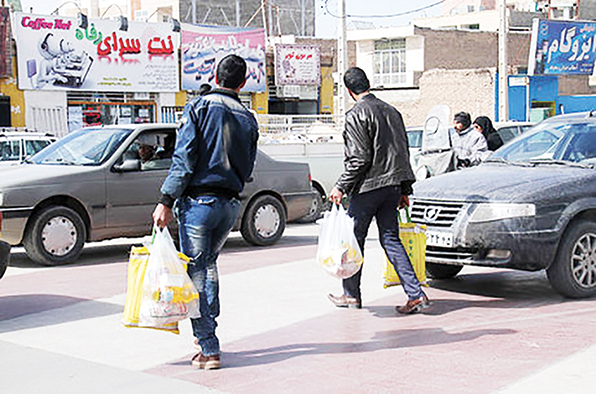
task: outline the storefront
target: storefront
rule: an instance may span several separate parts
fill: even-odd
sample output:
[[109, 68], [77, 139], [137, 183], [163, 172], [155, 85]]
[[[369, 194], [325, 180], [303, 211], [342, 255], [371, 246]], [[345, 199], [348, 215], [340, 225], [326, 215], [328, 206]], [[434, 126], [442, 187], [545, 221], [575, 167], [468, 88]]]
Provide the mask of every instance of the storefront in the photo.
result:
[[85, 27], [75, 18], [52, 15], [37, 15], [14, 12], [13, 24], [17, 49], [18, 69], [18, 87], [25, 92], [25, 109], [27, 113], [27, 127], [60, 135], [79, 128], [96, 125], [150, 123], [162, 121], [159, 113], [162, 107], [175, 107], [181, 104], [178, 99], [180, 94], [178, 50], [179, 33], [172, 31], [172, 26], [168, 23], [129, 22], [125, 30], [114, 20], [89, 20]]

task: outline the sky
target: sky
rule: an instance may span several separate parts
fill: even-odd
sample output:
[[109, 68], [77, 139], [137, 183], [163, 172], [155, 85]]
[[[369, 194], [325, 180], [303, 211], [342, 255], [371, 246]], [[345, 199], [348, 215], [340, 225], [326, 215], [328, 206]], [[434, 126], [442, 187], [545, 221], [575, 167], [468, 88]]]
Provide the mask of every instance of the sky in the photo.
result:
[[[413, 19], [428, 16], [435, 16], [441, 12], [440, 0], [345, 0], [346, 15], [350, 15], [347, 20], [352, 21], [373, 23], [376, 27], [403, 26], [410, 24]], [[333, 38], [337, 36], [338, 14], [338, 0], [315, 0], [316, 24], [315, 29], [317, 38]], [[35, 14], [49, 14], [60, 5], [66, 2], [61, 0], [21, 0], [22, 10], [27, 13], [32, 6]], [[422, 11], [412, 12], [434, 4], [438, 4]], [[397, 15], [404, 14], [400, 16], [386, 17], [390, 15]], [[381, 17], [370, 17], [374, 15]]]
[[[440, 0], [345, 0], [345, 12], [348, 17], [348, 22], [352, 21], [372, 23], [377, 27], [400, 26], [408, 26], [413, 19], [439, 15], [441, 10]], [[316, 36], [324, 38], [331, 38], [336, 37], [338, 22], [337, 13], [339, 0], [315, 0], [316, 16]], [[413, 12], [423, 8], [427, 8], [421, 11]], [[393, 17], [389, 17], [389, 15], [397, 15]]]

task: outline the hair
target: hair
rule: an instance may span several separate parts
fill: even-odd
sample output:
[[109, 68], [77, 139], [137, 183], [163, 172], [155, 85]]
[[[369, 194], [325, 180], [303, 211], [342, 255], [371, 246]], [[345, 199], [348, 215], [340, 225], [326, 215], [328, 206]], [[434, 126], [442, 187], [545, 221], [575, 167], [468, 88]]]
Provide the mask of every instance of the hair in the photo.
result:
[[344, 82], [347, 88], [353, 93], [357, 95], [367, 91], [370, 89], [370, 83], [364, 71], [357, 67], [351, 67], [345, 72], [344, 77]]
[[467, 129], [471, 124], [471, 116], [469, 113], [465, 112], [462, 111], [454, 115], [454, 120], [458, 121], [460, 123]]
[[244, 82], [246, 78], [247, 65], [244, 59], [236, 55], [232, 54], [223, 58], [218, 64], [216, 73], [218, 84], [224, 88], [235, 89], [239, 88]]
[[204, 83], [200, 85], [199, 90], [199, 95], [202, 96], [211, 91], [211, 85], [206, 83]]

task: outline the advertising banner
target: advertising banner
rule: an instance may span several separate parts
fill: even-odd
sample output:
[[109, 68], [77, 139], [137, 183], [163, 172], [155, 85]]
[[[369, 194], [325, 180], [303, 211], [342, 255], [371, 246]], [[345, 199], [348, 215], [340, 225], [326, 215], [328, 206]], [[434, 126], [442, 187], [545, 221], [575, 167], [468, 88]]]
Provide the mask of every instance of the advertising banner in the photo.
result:
[[276, 85], [280, 86], [285, 85], [320, 85], [321, 81], [320, 54], [320, 47], [312, 45], [282, 44], [275, 45], [275, 71]]
[[18, 83], [20, 89], [144, 92], [179, 92], [178, 46], [179, 42], [178, 34], [173, 32], [170, 23], [153, 23], [129, 21], [127, 31], [121, 30], [119, 21], [97, 19], [88, 21], [88, 25], [85, 29], [78, 26], [77, 18], [54, 15], [38, 15], [19, 13], [14, 13], [13, 26], [17, 49]]
[[596, 22], [567, 21], [553, 20], [542, 20], [534, 19], [528, 69], [528, 75], [555, 74], [591, 75], [596, 57]]
[[247, 63], [247, 82], [242, 91], [247, 92], [265, 92], [267, 80], [266, 75], [265, 40], [264, 29], [252, 29], [206, 26], [195, 26], [187, 24], [182, 24], [181, 50], [182, 64], [182, 90], [199, 90], [201, 85], [208, 84], [212, 87], [216, 86], [215, 76], [217, 65], [221, 59], [230, 54], [235, 54], [243, 58]]

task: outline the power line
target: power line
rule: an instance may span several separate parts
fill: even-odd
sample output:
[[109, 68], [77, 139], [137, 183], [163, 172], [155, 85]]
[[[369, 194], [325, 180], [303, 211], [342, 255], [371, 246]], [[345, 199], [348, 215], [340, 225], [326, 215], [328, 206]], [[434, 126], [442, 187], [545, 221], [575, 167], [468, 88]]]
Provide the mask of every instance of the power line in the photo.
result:
[[[397, 17], [415, 13], [434, 7], [443, 3], [448, 0], [440, 0], [435, 3], [413, 10], [403, 12], [394, 14], [374, 15], [367, 15], [347, 14], [344, 16], [352, 18], [384, 18]], [[329, 6], [328, 4], [329, 0], [325, 0], [325, 4], [324, 6], [326, 13], [335, 18], [339, 18], [339, 16], [334, 14], [329, 10]]]

